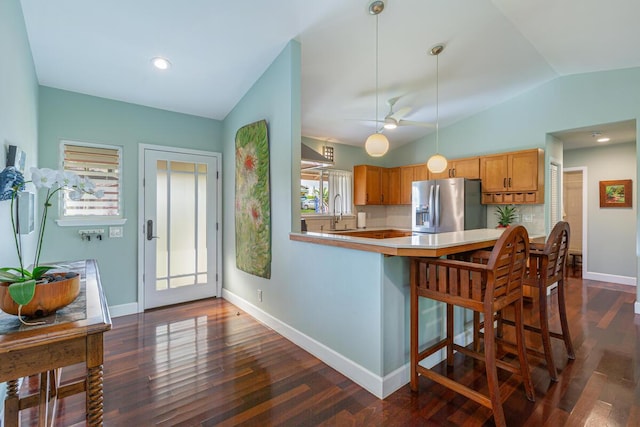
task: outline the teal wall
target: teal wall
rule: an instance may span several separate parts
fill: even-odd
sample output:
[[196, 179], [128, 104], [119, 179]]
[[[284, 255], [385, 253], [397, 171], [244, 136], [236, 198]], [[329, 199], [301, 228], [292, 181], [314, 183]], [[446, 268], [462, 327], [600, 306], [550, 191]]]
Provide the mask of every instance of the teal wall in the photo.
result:
[[586, 178], [583, 183], [587, 188], [587, 208], [588, 214], [587, 231], [588, 241], [587, 264], [590, 271], [606, 274], [636, 277], [636, 243], [635, 245], [637, 206], [638, 199], [634, 197], [633, 208], [600, 208], [599, 201], [599, 182], [603, 180], [634, 179], [633, 189], [637, 191], [638, 182], [635, 178], [636, 168], [636, 143], [627, 143], [610, 146], [566, 151], [564, 155], [564, 167], [586, 167]]
[[[2, 62], [0, 69], [0, 172], [6, 165], [6, 145], [16, 145], [26, 152], [27, 165], [26, 169], [37, 164], [38, 156], [37, 146], [38, 140], [38, 86], [19, 0], [2, 0], [0, 4], [0, 55]], [[0, 206], [0, 246], [0, 267], [18, 266], [16, 247], [13, 243], [10, 218], [10, 201], [1, 201]], [[35, 244], [35, 233], [23, 237], [23, 253], [31, 263]]]
[[61, 139], [121, 146], [123, 150], [123, 163], [122, 180], [124, 215], [127, 221], [124, 227], [124, 238], [82, 241], [77, 231], [84, 227], [60, 227], [54, 221], [57, 211], [48, 221], [42, 259], [51, 261], [91, 258], [98, 259], [102, 282], [109, 306], [137, 302], [138, 197], [142, 197], [138, 187], [138, 147], [141, 143], [221, 152], [223, 147], [221, 139], [222, 123], [218, 121], [121, 102], [41, 86], [40, 91], [39, 147], [40, 167], [59, 168], [59, 144]]
[[[224, 172], [224, 288], [286, 324], [377, 374], [382, 374], [381, 333], [381, 296], [380, 281], [383, 268], [381, 255], [370, 253], [291, 241], [289, 235], [293, 218], [292, 201], [298, 198], [299, 188], [300, 102], [300, 44], [293, 40], [226, 118], [224, 122], [223, 140], [225, 145]], [[272, 274], [269, 280], [250, 275], [237, 269], [235, 263], [234, 203], [234, 141], [236, 130], [244, 125], [265, 118], [269, 125], [272, 216]], [[263, 302], [258, 302], [257, 289], [263, 291]]]

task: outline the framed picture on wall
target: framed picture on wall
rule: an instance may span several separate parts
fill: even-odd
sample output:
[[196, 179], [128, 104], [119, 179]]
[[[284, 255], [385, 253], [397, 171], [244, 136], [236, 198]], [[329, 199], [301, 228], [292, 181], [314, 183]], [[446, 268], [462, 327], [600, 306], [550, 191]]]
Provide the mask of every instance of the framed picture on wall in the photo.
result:
[[25, 170], [26, 157], [26, 153], [17, 146], [13, 145], [9, 145], [7, 148], [6, 167], [14, 166], [20, 173], [24, 174]]
[[614, 207], [614, 208], [621, 207], [632, 207], [632, 180], [618, 180], [600, 181], [600, 208], [607, 207], [605, 208]]

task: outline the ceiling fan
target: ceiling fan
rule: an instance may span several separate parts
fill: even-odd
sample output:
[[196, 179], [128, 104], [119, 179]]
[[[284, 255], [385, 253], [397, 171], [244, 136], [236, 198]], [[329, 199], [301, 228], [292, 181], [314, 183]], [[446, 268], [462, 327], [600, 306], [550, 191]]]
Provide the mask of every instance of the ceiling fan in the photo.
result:
[[383, 123], [383, 127], [386, 129], [394, 129], [399, 126], [410, 126], [431, 127], [435, 126], [429, 123], [407, 120], [401, 119], [411, 111], [411, 107], [403, 107], [396, 111], [394, 111], [394, 106], [400, 98], [399, 96], [390, 99], [386, 102], [389, 106], [389, 112], [384, 119], [379, 121], [379, 122]]

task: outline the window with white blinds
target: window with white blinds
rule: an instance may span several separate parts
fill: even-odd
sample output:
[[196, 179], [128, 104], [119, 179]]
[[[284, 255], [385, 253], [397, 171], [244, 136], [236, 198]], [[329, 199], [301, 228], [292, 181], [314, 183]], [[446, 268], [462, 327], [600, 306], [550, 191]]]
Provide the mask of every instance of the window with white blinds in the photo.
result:
[[79, 200], [72, 200], [66, 191], [62, 199], [61, 218], [74, 218], [91, 217], [122, 218], [121, 195], [121, 175], [122, 147], [64, 141], [61, 144], [61, 153], [63, 170], [77, 173], [80, 177], [88, 177], [96, 186], [96, 190], [103, 190], [104, 196], [100, 198], [86, 195]]

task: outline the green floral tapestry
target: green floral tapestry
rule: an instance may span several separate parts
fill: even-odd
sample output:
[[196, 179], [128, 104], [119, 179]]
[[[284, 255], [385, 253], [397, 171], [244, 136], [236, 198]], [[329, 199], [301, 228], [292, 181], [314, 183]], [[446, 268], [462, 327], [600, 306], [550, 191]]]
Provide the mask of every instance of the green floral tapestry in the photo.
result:
[[245, 126], [239, 129], [236, 135], [235, 198], [236, 265], [238, 269], [260, 277], [270, 278], [271, 270], [271, 229], [270, 206], [270, 180], [269, 173], [270, 167], [267, 122], [263, 120]]

